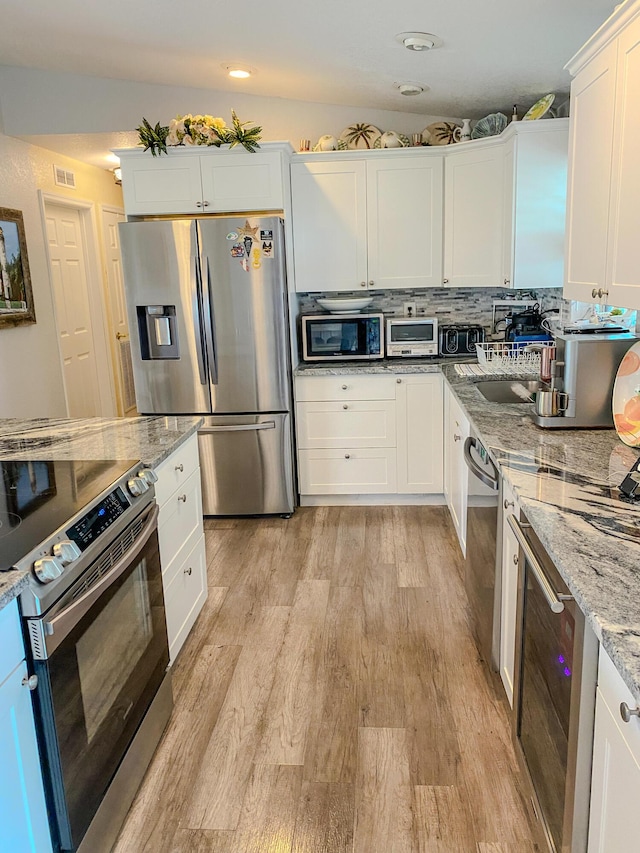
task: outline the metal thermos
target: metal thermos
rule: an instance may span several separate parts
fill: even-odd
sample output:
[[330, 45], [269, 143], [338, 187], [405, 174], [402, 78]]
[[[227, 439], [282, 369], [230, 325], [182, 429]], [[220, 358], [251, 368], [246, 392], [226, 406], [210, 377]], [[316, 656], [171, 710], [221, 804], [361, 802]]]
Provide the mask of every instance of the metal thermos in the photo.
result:
[[556, 357], [556, 348], [554, 344], [550, 346], [542, 347], [540, 351], [540, 379], [544, 382], [550, 382], [552, 377], [552, 363]]

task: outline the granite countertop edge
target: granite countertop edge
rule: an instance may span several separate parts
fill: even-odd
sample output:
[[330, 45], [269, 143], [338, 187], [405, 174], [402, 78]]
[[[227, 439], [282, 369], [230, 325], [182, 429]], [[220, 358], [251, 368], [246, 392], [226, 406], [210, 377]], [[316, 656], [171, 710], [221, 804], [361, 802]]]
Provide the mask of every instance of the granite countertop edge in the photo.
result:
[[[112, 459], [138, 459], [150, 468], [156, 468], [199, 429], [204, 420], [201, 416], [143, 416], [130, 418], [50, 419], [44, 418], [0, 419], [0, 461]], [[18, 597], [27, 584], [29, 575], [27, 571], [10, 570], [0, 573], [0, 610]]]

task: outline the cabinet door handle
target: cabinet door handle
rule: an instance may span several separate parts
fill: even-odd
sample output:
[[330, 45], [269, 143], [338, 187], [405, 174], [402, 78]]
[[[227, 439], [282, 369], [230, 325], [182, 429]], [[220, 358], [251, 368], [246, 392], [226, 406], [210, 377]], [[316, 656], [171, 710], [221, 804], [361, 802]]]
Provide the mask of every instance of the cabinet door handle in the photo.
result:
[[344, 458], [346, 459], [350, 459], [350, 454], [345, 454]]
[[184, 570], [184, 574], [191, 576], [192, 574], [192, 567], [188, 567], [190, 568]]
[[516, 567], [519, 563], [519, 558], [518, 554], [514, 554], [513, 557], [513, 562]]
[[347, 390], [348, 386], [345, 384], [344, 384], [340, 387], [342, 387], [342, 390]]
[[443, 280], [443, 284], [447, 284], [449, 283], [449, 279], [448, 278], [444, 278]]
[[366, 281], [361, 281], [359, 286], [363, 288], [367, 286]]
[[453, 439], [454, 437], [454, 442], [460, 441], [462, 437], [460, 435], [454, 434]]
[[626, 723], [630, 722], [632, 716], [640, 717], [640, 709], [636, 708], [631, 710], [626, 702], [622, 702], [620, 705], [620, 714], [622, 719]]
[[506, 278], [504, 280], [504, 284], [505, 286], [509, 286], [510, 284], [510, 280]]
[[202, 205], [203, 207], [207, 207], [211, 204], [207, 201], [203, 201]]
[[186, 503], [187, 499], [186, 493], [178, 496], [178, 501]]
[[397, 384], [401, 384], [402, 383], [402, 379], [401, 378], [397, 378], [396, 380]]
[[374, 287], [375, 285], [375, 284], [374, 280], [370, 280], [369, 283], [369, 287]]
[[343, 409], [346, 410], [348, 409], [348, 405], [347, 404], [343, 404]]
[[181, 474], [184, 470], [184, 465], [181, 463], [175, 466], [175, 471], [181, 472]]
[[38, 676], [34, 674], [30, 676], [25, 676], [22, 680], [22, 686], [26, 686], [30, 691], [34, 691], [38, 685]]
[[199, 201], [200, 202], [196, 202], [196, 207], [200, 208], [203, 207], [203, 203]]
[[505, 497], [503, 504], [504, 509], [506, 510], [510, 507], [514, 507], [514, 501], [508, 501]]

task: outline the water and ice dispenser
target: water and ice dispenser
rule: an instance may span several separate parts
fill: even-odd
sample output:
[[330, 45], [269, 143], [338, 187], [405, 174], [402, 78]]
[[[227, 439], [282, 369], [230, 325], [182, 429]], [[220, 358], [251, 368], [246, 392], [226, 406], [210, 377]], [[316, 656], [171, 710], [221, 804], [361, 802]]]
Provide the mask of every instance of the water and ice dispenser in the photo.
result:
[[180, 358], [175, 305], [148, 305], [144, 306], [137, 306], [137, 313], [141, 347], [141, 356], [143, 360], [156, 359], [176, 359]]

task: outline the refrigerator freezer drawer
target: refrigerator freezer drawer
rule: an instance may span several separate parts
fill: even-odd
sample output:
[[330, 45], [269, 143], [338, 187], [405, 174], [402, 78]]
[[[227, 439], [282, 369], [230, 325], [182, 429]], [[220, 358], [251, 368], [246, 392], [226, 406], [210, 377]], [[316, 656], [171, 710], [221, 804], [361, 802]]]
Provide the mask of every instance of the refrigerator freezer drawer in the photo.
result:
[[204, 426], [198, 432], [204, 515], [242, 515], [287, 514], [293, 512], [294, 501], [291, 420], [289, 413], [254, 415], [233, 415], [206, 417]]

